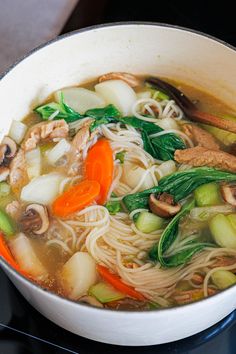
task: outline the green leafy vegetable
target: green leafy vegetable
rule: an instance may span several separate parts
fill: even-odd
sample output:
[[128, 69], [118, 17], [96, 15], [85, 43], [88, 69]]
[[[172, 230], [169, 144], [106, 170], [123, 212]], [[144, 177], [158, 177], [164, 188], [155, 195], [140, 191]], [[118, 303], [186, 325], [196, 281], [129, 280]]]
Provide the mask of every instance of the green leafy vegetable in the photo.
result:
[[166, 161], [174, 158], [174, 153], [176, 149], [183, 149], [186, 147], [182, 139], [173, 133], [169, 133], [156, 137], [152, 137], [152, 134], [158, 133], [163, 131], [162, 128], [153, 123], [144, 121], [135, 117], [121, 117], [121, 114], [115, 106], [111, 104], [103, 108], [88, 109], [83, 116], [75, 111], [64, 102], [63, 94], [61, 92], [61, 99], [59, 103], [54, 102], [41, 106], [37, 107], [34, 111], [41, 115], [42, 119], [48, 120], [51, 115], [57, 112], [57, 113], [53, 119], [63, 119], [68, 123], [87, 117], [93, 118], [94, 120], [90, 126], [90, 131], [92, 132], [98, 127], [103, 124], [115, 123], [120, 122], [126, 125], [129, 125], [140, 130], [144, 145], [144, 149], [155, 158]]
[[[114, 200], [115, 201], [112, 200], [108, 201], [105, 205], [105, 206], [108, 210], [111, 215], [114, 215], [121, 211], [121, 206], [120, 201]], [[112, 192], [111, 197], [115, 197], [117, 196], [113, 193]]]
[[135, 128], [140, 130], [144, 145], [144, 150], [151, 154], [154, 158], [164, 160], [162, 161], [173, 160], [174, 156], [175, 149], [184, 149], [186, 148], [185, 144], [182, 139], [173, 133], [169, 133], [161, 135], [156, 137], [152, 137], [153, 134], [165, 131], [160, 127], [155, 124], [150, 122], [144, 121], [135, 117], [123, 117], [118, 120], [124, 124], [129, 125]]
[[115, 159], [120, 161], [121, 165], [122, 164], [124, 163], [124, 159], [126, 151], [121, 151], [117, 153], [116, 152]]
[[84, 115], [95, 119], [93, 123], [90, 126], [90, 131], [92, 131], [96, 129], [99, 126], [103, 124], [107, 124], [109, 123], [116, 122], [116, 119], [113, 118], [117, 118], [121, 117], [121, 113], [119, 111], [114, 105], [111, 104], [103, 108], [98, 108], [87, 110]]
[[143, 191], [138, 193], [128, 195], [123, 198], [124, 203], [129, 212], [141, 208], [148, 209], [148, 202], [150, 194], [155, 193], [161, 193], [165, 192], [170, 194], [174, 197], [175, 203], [185, 198], [191, 194], [196, 188], [203, 184], [214, 182], [227, 181], [229, 182], [236, 181], [236, 174], [231, 173], [222, 171], [207, 167], [199, 167], [184, 171], [174, 173], [161, 179], [158, 186]]
[[41, 106], [36, 107], [34, 110], [37, 113], [41, 115], [42, 119], [47, 120], [50, 116], [58, 111], [59, 111], [58, 114], [52, 119], [63, 119], [68, 123], [75, 121], [79, 119], [82, 119], [84, 116], [75, 111], [64, 102], [63, 92], [62, 94], [61, 92], [61, 99], [59, 103], [52, 102]]
[[173, 255], [168, 257], [164, 257], [164, 266], [167, 267], [176, 267], [180, 265], [185, 264], [193, 257], [193, 255], [199, 252], [205, 248], [205, 247], [210, 246], [212, 247], [214, 245], [207, 243], [196, 243], [198, 244], [193, 244], [188, 248], [178, 252]]
[[159, 261], [162, 266], [167, 267], [176, 267], [180, 265], [188, 262], [192, 257], [196, 253], [201, 251], [204, 247], [209, 246], [213, 246], [208, 243], [203, 243], [195, 242], [191, 241], [187, 244], [189, 247], [177, 252], [170, 256], [164, 254], [174, 242], [178, 236], [179, 230], [179, 223], [182, 217], [186, 215], [195, 205], [194, 199], [183, 206], [181, 210], [171, 221], [167, 226], [164, 231], [158, 243], [153, 246], [149, 253], [150, 259], [154, 261]]
[[85, 116], [87, 116], [95, 119], [108, 118], [117, 118], [121, 117], [121, 113], [119, 111], [113, 104], [109, 104], [108, 106], [101, 108], [90, 109], [85, 112]]
[[84, 115], [82, 115], [75, 111], [64, 102], [63, 94], [61, 92], [61, 99], [59, 103], [52, 102], [48, 104], [37, 107], [34, 111], [41, 115], [42, 119], [47, 120], [55, 112], [59, 111], [53, 119], [64, 119], [68, 123], [81, 119], [88, 117], [94, 118], [94, 122], [91, 124], [90, 129], [92, 131], [96, 129], [99, 126], [103, 124], [107, 124], [111, 122], [118, 122], [115, 118], [119, 118], [121, 115], [117, 108], [111, 104], [103, 108], [99, 108], [91, 109], [87, 110]]
[[154, 302], [149, 302], [148, 305], [150, 310], [159, 309], [161, 306], [158, 304]]

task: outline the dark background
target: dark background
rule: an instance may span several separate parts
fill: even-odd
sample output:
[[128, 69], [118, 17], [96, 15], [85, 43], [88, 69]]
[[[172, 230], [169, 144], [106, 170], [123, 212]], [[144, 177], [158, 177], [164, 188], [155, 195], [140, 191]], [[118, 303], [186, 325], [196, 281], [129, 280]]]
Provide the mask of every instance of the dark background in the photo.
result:
[[202, 0], [195, 1], [193, 0], [119, 0], [80, 0], [75, 10], [64, 28], [63, 33], [83, 27], [101, 23], [121, 21], [149, 21], [165, 23], [191, 28], [210, 34], [224, 40], [232, 45], [236, 45], [236, 19], [235, 2], [227, 0], [222, 1]]

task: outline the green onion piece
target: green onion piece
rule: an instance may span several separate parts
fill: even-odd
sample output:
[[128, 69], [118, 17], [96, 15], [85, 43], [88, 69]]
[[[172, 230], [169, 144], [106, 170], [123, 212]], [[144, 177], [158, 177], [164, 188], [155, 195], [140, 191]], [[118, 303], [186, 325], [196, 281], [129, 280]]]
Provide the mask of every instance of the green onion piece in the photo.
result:
[[158, 309], [162, 307], [158, 304], [154, 302], [149, 302], [148, 305], [150, 310]]
[[125, 153], [127, 153], [125, 151], [121, 151], [117, 153], [116, 152], [115, 159], [115, 160], [119, 160], [122, 165], [124, 162]]
[[[121, 206], [120, 201], [116, 200], [112, 200], [108, 201], [105, 205], [105, 206], [108, 210], [111, 215], [114, 215], [121, 211]], [[116, 197], [115, 193], [113, 192], [112, 191], [111, 197]]]

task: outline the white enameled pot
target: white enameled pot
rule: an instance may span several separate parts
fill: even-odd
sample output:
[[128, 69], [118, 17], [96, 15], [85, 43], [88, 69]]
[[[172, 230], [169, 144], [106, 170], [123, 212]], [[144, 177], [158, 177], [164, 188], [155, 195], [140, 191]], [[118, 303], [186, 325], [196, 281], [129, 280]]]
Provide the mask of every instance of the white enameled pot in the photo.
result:
[[[12, 119], [21, 119], [34, 107], [39, 104], [51, 93], [59, 88], [85, 82], [109, 71], [123, 71], [141, 74], [158, 75], [175, 78], [210, 92], [227, 102], [232, 108], [236, 109], [236, 53], [235, 49], [215, 39], [200, 33], [172, 26], [148, 23], [120, 23], [109, 25], [104, 25], [85, 29], [65, 35], [35, 50], [16, 64], [0, 80], [0, 117], [1, 127], [0, 138], [8, 132]], [[163, 343], [184, 338], [207, 328], [220, 320], [236, 308], [236, 285], [218, 294], [195, 303], [173, 308], [160, 310], [139, 312], [120, 312], [103, 309], [99, 309], [67, 300], [41, 288], [24, 278], [11, 268], [4, 260], [0, 259], [1, 266], [18, 289], [31, 304], [46, 317], [60, 326], [79, 335], [102, 342], [123, 345], [149, 345]]]

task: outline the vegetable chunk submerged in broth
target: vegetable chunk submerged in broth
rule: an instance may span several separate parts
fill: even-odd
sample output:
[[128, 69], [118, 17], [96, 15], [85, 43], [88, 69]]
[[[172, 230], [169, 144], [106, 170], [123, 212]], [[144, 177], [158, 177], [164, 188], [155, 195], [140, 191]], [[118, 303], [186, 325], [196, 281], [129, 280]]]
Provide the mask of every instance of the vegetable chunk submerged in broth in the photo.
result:
[[20, 122], [13, 121], [9, 133], [0, 143], [0, 253], [12, 267], [29, 279], [62, 296], [94, 306], [120, 310], [149, 310], [189, 303], [214, 294], [236, 283], [236, 158], [234, 153], [236, 117], [226, 105], [210, 95], [181, 83], [137, 76], [130, 73], [114, 72], [104, 74], [91, 83], [63, 89], [56, 92]]

